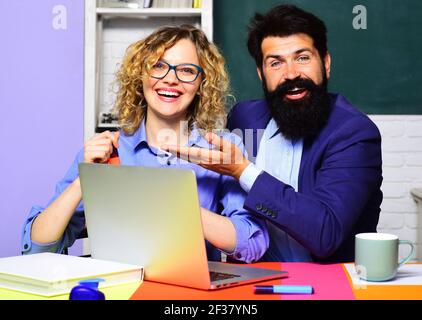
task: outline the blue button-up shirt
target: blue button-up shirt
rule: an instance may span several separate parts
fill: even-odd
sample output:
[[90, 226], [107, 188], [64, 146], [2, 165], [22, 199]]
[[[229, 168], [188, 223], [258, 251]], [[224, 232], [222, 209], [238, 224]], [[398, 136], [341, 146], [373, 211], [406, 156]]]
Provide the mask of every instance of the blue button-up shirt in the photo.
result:
[[[298, 192], [298, 179], [303, 147], [303, 139], [295, 140], [286, 139], [279, 131], [275, 120], [271, 119], [266, 128], [262, 137], [256, 160], [256, 164], [250, 164], [241, 175], [240, 180], [240, 184], [245, 191], [249, 192], [262, 169], [279, 180], [291, 186]], [[263, 259], [265, 261], [313, 261], [309, 251], [277, 226], [268, 221], [268, 227], [270, 235], [270, 246]]]
[[[257, 260], [264, 254], [269, 244], [269, 239], [265, 221], [247, 212], [243, 207], [246, 194], [234, 178], [218, 174], [173, 156], [148, 145], [144, 121], [133, 136], [128, 136], [121, 132], [118, 151], [121, 165], [139, 165], [149, 167], [167, 167], [189, 169], [193, 170], [196, 175], [200, 205], [204, 208], [227, 217], [232, 221], [236, 231], [236, 246], [233, 252], [227, 253], [232, 258], [249, 263]], [[46, 207], [33, 206], [23, 227], [22, 240], [22, 253], [53, 252], [61, 252], [66, 248], [72, 245], [85, 226], [85, 222], [83, 202], [81, 201], [70, 221], [61, 239], [53, 243], [47, 244], [38, 244], [31, 240], [31, 229], [33, 221]], [[83, 150], [81, 150], [63, 179], [57, 183], [55, 194], [47, 206], [51, 204], [78, 176], [78, 163], [83, 161]], [[189, 136], [188, 145], [209, 148], [213, 148], [200, 134], [195, 126]], [[221, 252], [206, 241], [209, 260], [220, 260]], [[243, 149], [242, 141], [235, 135], [226, 132], [222, 134], [224, 139], [231, 141]]]

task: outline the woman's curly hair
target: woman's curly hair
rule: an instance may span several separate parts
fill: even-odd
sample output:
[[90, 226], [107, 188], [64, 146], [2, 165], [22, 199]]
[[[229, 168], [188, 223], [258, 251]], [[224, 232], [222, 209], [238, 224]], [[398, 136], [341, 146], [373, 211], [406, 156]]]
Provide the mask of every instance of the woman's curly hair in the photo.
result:
[[147, 103], [143, 91], [143, 81], [148, 80], [150, 70], [169, 48], [173, 47], [180, 39], [190, 39], [195, 45], [199, 59], [199, 63], [203, 70], [202, 79], [198, 92], [188, 109], [187, 119], [189, 128], [195, 123], [198, 128], [207, 131], [224, 128], [226, 119], [225, 105], [229, 96], [229, 81], [224, 59], [215, 45], [209, 42], [204, 32], [191, 25], [162, 27], [144, 39], [129, 46], [117, 75], [118, 90], [115, 111], [119, 119], [120, 126], [125, 134], [132, 135], [139, 127], [142, 120], [146, 114]]

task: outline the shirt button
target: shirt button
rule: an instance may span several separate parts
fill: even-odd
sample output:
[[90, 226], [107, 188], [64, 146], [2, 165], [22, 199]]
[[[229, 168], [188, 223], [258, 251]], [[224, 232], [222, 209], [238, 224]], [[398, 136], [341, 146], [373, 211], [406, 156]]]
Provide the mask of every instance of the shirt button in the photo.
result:
[[172, 165], [171, 164], [170, 160], [168, 160], [167, 163], [168, 166]]
[[25, 244], [24, 247], [24, 249], [28, 249], [29, 245], [28, 247], [28, 244]]
[[237, 259], [240, 259], [241, 257], [241, 253], [237, 253], [236, 256]]

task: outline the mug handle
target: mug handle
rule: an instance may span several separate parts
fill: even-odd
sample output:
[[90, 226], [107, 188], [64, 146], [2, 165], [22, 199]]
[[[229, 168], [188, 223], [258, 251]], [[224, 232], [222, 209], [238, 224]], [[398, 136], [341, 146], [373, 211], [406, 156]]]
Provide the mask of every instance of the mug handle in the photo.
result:
[[399, 262], [399, 267], [404, 264], [411, 260], [412, 259], [414, 254], [415, 248], [413, 243], [407, 240], [399, 240], [399, 245], [404, 244], [410, 245], [411, 249], [411, 251], [408, 256], [404, 258], [400, 261]]

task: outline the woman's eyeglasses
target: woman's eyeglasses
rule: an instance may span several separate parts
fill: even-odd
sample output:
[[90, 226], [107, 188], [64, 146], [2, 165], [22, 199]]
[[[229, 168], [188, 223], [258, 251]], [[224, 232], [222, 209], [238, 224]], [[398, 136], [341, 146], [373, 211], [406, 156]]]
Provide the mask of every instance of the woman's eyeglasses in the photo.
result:
[[162, 79], [167, 76], [170, 70], [174, 70], [176, 75], [177, 79], [182, 82], [194, 82], [203, 71], [202, 68], [194, 64], [187, 64], [171, 65], [164, 61], [158, 61], [152, 68], [150, 72], [150, 77], [157, 79]]

